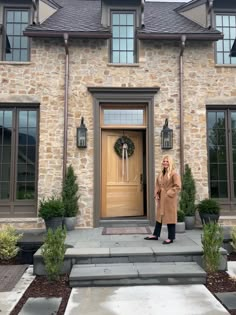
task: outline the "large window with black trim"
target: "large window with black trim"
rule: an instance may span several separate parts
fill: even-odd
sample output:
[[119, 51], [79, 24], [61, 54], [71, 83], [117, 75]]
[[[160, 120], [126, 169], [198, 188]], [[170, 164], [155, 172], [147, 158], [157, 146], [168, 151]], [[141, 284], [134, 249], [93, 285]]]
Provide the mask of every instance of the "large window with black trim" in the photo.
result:
[[111, 63], [118, 64], [132, 64], [136, 62], [136, 51], [135, 28], [135, 16], [136, 16], [134, 11], [129, 11], [125, 12], [121, 11], [111, 11], [111, 26], [112, 30], [111, 51]]
[[221, 40], [217, 41], [216, 46], [216, 63], [219, 64], [236, 64], [236, 58], [234, 58], [230, 57], [230, 51], [233, 45], [234, 41], [236, 37], [236, 14], [216, 14], [216, 29], [223, 33], [225, 37]]
[[23, 32], [30, 23], [30, 13], [29, 9], [21, 8], [5, 8], [4, 20], [3, 43], [3, 60], [10, 61], [19, 61], [23, 62], [29, 60], [29, 39], [23, 35]]
[[1, 106], [0, 113], [0, 217], [20, 217], [25, 215], [30, 216], [36, 214], [36, 198], [37, 168], [38, 134], [38, 108], [10, 107], [5, 107]]
[[227, 108], [207, 110], [208, 145], [208, 157], [209, 179], [209, 187], [210, 197], [220, 199], [229, 204], [235, 204], [236, 200], [236, 109]]

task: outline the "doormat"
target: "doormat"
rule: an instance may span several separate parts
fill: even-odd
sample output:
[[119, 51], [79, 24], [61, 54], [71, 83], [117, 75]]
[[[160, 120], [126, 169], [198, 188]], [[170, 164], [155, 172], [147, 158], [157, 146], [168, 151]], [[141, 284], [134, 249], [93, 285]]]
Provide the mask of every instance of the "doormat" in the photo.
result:
[[102, 233], [102, 235], [120, 235], [137, 234], [152, 234], [152, 233], [149, 227], [104, 227]]
[[11, 291], [20, 279], [23, 274], [28, 267], [28, 265], [24, 264], [26, 265], [0, 265], [0, 292], [4, 292]]

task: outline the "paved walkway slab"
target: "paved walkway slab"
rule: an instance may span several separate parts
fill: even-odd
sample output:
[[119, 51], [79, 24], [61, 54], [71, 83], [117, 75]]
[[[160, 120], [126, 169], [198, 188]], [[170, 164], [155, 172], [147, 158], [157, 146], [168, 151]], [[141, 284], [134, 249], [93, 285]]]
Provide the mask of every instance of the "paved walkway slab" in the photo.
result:
[[28, 267], [28, 265], [0, 265], [0, 292], [2, 292], [11, 291], [20, 279], [23, 274]]
[[236, 310], [236, 292], [226, 292], [224, 293], [217, 293], [216, 295], [219, 300], [220, 300], [223, 305], [227, 307], [227, 309], [232, 310]]
[[60, 298], [29, 298], [23, 307], [19, 314], [20, 315], [56, 315], [57, 313], [62, 299]]
[[128, 315], [158, 315], [156, 314], [174, 315], [228, 315], [229, 313], [211, 293], [202, 285], [180, 285], [176, 286], [143, 286], [121, 287], [98, 287], [73, 289], [64, 315], [76, 315], [80, 314], [87, 315], [119, 315], [123, 314]]

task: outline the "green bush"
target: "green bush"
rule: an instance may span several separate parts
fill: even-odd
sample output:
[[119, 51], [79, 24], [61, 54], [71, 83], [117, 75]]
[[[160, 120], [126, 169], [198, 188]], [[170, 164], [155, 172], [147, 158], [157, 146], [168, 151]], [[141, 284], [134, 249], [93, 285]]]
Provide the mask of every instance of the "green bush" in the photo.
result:
[[64, 209], [64, 205], [62, 199], [58, 197], [53, 196], [45, 200], [46, 199], [44, 199], [40, 201], [39, 213], [39, 217], [41, 217], [45, 220], [47, 220], [56, 217], [63, 217], [64, 215], [65, 210]]
[[234, 226], [231, 233], [232, 240], [231, 244], [234, 250], [236, 250], [236, 226]]
[[219, 214], [220, 212], [220, 208], [219, 204], [216, 200], [212, 199], [209, 199], [207, 198], [203, 200], [198, 203], [197, 208], [200, 214]]
[[194, 216], [196, 211], [195, 203], [196, 189], [195, 185], [195, 181], [192, 174], [191, 169], [188, 165], [187, 163], [185, 166], [185, 170], [182, 181], [182, 189], [180, 193], [180, 200], [179, 204], [180, 208], [185, 214], [185, 216]]
[[202, 241], [203, 251], [203, 259], [204, 267], [207, 272], [217, 272], [220, 261], [220, 248], [222, 244], [223, 240], [223, 232], [221, 227], [216, 223], [210, 223], [208, 224], [203, 225], [203, 233], [201, 241]]
[[47, 276], [50, 281], [54, 281], [59, 279], [60, 272], [63, 264], [66, 247], [64, 243], [66, 237], [66, 233], [65, 229], [59, 228], [58, 228], [54, 231], [50, 229], [49, 229], [46, 236], [45, 241], [42, 247], [42, 256], [45, 264], [45, 268], [47, 273]]
[[177, 221], [180, 222], [184, 222], [185, 217], [185, 213], [181, 210], [178, 210], [177, 213]]
[[78, 195], [78, 185], [76, 182], [77, 177], [75, 176], [73, 167], [70, 165], [67, 170], [64, 183], [63, 186], [62, 195], [62, 199], [64, 204], [65, 212], [65, 217], [75, 217], [77, 214], [79, 210], [78, 203], [79, 196]]
[[18, 234], [14, 228], [10, 226], [7, 226], [7, 227], [0, 231], [0, 259], [4, 260], [8, 260], [16, 256], [19, 250], [19, 247], [15, 246], [17, 245], [17, 243], [22, 236], [22, 234]]

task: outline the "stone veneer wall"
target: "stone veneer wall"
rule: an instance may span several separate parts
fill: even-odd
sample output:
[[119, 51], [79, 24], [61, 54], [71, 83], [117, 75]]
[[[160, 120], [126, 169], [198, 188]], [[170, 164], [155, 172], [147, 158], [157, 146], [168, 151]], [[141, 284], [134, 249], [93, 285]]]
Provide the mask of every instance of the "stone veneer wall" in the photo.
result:
[[[164, 153], [160, 148], [160, 134], [165, 118], [169, 117], [169, 127], [174, 129], [174, 148], [169, 152], [175, 159], [179, 170], [179, 51], [179, 42], [144, 41], [140, 43], [139, 58], [139, 64], [130, 66], [117, 66], [108, 64], [108, 43], [104, 40], [69, 40], [70, 64], [68, 139], [68, 164], [72, 164], [78, 177], [80, 193], [80, 214], [78, 224], [82, 227], [91, 227], [93, 223], [93, 112], [93, 99], [87, 88], [88, 86], [105, 87], [160, 87], [160, 91], [155, 95], [155, 130], [155, 160], [156, 172], [159, 171], [161, 158]], [[38, 181], [38, 193], [39, 199], [61, 191], [62, 171], [63, 141], [64, 76], [65, 53], [62, 39], [46, 40], [35, 38], [32, 42], [31, 62], [27, 64], [14, 64], [0, 63], [0, 80], [1, 84], [0, 99], [9, 99], [13, 96], [22, 102], [32, 96], [40, 102], [39, 176]], [[228, 98], [236, 96], [235, 72], [235, 68], [215, 67], [213, 44], [205, 42], [188, 42], [184, 54], [184, 68], [185, 162], [189, 164], [192, 169], [197, 185], [197, 199], [208, 196], [207, 152], [206, 147], [206, 107], [207, 99], [221, 97], [226, 103]], [[80, 124], [80, 116], [84, 116], [86, 125], [88, 129], [88, 148], [80, 151], [76, 146], [76, 129]], [[37, 224], [42, 225], [40, 219]]]

